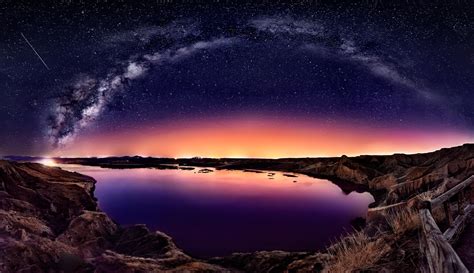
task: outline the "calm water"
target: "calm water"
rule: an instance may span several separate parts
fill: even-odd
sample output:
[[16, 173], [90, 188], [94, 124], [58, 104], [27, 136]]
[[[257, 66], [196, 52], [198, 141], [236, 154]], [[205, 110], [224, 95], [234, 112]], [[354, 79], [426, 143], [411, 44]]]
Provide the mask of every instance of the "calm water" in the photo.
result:
[[99, 201], [100, 208], [122, 225], [129, 225], [143, 223], [153, 230], [160, 230], [172, 236], [177, 245], [186, 252], [198, 257], [221, 256], [236, 252], [246, 252], [260, 250], [276, 250], [299, 251], [320, 249], [342, 233], [352, 230], [349, 222], [356, 217], [365, 216], [368, 204], [374, 200], [369, 193], [356, 193], [344, 194], [339, 187], [326, 180], [316, 179], [301, 175], [297, 177], [288, 177], [279, 172], [265, 173], [220, 170], [208, 173], [198, 173], [199, 168], [188, 170], [127, 169], [121, 170], [82, 166], [62, 165], [63, 168], [79, 172], [93, 177], [98, 181], [95, 194]]

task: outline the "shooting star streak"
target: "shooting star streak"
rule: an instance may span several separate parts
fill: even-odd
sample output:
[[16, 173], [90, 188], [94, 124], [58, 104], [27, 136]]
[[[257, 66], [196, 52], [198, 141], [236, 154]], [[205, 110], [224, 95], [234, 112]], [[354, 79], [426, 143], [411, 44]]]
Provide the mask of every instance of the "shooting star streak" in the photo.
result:
[[23, 38], [32, 49], [38, 57], [40, 60], [49, 71], [50, 69], [43, 59], [35, 49], [33, 46], [28, 40], [23, 33], [20, 33]]

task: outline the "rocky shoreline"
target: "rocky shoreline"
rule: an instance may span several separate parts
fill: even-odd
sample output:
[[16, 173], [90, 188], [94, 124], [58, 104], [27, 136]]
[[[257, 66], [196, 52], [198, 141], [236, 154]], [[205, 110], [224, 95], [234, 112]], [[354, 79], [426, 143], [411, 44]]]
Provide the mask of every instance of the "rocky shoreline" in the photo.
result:
[[20, 163], [0, 160], [0, 215], [0, 272], [158, 272], [171, 270], [177, 272], [189, 271], [206, 272], [232, 272], [222, 267], [202, 262], [188, 256], [175, 246], [170, 237], [160, 232], [151, 232], [143, 225], [122, 228], [115, 223], [104, 213], [99, 210], [93, 194], [95, 181], [93, 178], [36, 163]]
[[[94, 193], [95, 179], [80, 174], [34, 163], [24, 163], [1, 160], [0, 166], [0, 272], [318, 272], [328, 270], [336, 257], [330, 251], [326, 253], [294, 253], [279, 251], [265, 251], [253, 253], [237, 253], [230, 256], [210, 259], [205, 261], [192, 258], [176, 246], [170, 237], [160, 232], [151, 232], [143, 225], [122, 228], [98, 209]], [[271, 170], [305, 174], [365, 188], [375, 195], [378, 203], [364, 231], [371, 236], [371, 242], [383, 245], [392, 262], [387, 262], [387, 257], [382, 257], [366, 272], [377, 272], [382, 269], [389, 273], [398, 268], [410, 252], [406, 245], [417, 244], [410, 237], [412, 233], [380, 235], [372, 231], [387, 228], [380, 217], [387, 207], [391, 208], [395, 205], [413, 206], [421, 194], [436, 194], [437, 190], [448, 188], [474, 174], [474, 144], [467, 144], [462, 146], [416, 155], [369, 156], [330, 158], [281, 159], [277, 160], [226, 159], [212, 160], [208, 159], [164, 160], [140, 165], [141, 158], [85, 159], [61, 159], [66, 163], [77, 163], [107, 167], [111, 165], [152, 167], [163, 164], [176, 164], [180, 167], [195, 166], [233, 169]], [[412, 253], [410, 262], [412, 267], [419, 257]], [[398, 244], [405, 241], [405, 249], [401, 249]]]
[[359, 191], [369, 191], [376, 199], [374, 206], [384, 206], [406, 201], [416, 193], [435, 188], [445, 183], [449, 186], [467, 178], [474, 173], [473, 169], [474, 163], [474, 144], [465, 144], [457, 147], [447, 148], [428, 153], [412, 154], [397, 154], [384, 156], [374, 155], [365, 155], [354, 157], [347, 156], [324, 158], [289, 158], [275, 159], [195, 158], [183, 159], [140, 157], [77, 158], [54, 158], [57, 162], [65, 164], [77, 164], [103, 167], [108, 168], [163, 168], [212, 167], [220, 169], [279, 171], [303, 174], [317, 178], [328, 179], [339, 186], [344, 192]]

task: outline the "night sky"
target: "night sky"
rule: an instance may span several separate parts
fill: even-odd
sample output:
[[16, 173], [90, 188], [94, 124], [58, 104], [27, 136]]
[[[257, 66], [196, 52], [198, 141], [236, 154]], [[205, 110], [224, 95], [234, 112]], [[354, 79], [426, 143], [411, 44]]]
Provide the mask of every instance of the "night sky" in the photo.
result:
[[467, 1], [436, 1], [430, 4], [411, 3], [391, 4], [387, 1], [338, 1], [338, 5], [323, 0], [316, 4], [235, 4], [231, 2], [190, 4], [180, 2], [161, 4], [154, 1], [99, 1], [85, 2], [47, 1], [31, 4], [21, 1], [0, 1], [0, 154], [47, 155], [90, 155], [135, 154], [161, 156], [315, 156], [365, 153], [416, 152], [474, 141], [474, 5]]

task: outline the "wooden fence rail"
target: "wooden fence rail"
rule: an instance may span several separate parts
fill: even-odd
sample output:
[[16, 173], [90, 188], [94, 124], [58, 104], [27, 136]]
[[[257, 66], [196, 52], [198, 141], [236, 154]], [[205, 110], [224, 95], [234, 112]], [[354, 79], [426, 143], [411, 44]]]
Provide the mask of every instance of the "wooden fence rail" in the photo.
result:
[[[425, 202], [419, 212], [422, 228], [421, 248], [425, 255], [427, 260], [429, 273], [468, 273], [469, 271], [465, 266], [453, 248], [450, 243], [461, 230], [468, 218], [472, 208], [469, 197], [470, 186], [474, 180], [474, 175], [432, 200]], [[442, 233], [431, 212], [431, 209], [443, 205], [449, 227], [444, 233]], [[450, 202], [456, 197], [457, 203], [457, 208], [458, 214], [454, 220]]]
[[436, 207], [444, 203], [456, 195], [462, 193], [461, 191], [467, 188], [474, 180], [474, 175], [472, 176], [470, 176], [470, 177], [449, 190], [442, 194], [436, 198], [430, 201], [431, 205], [431, 209], [432, 208]]

